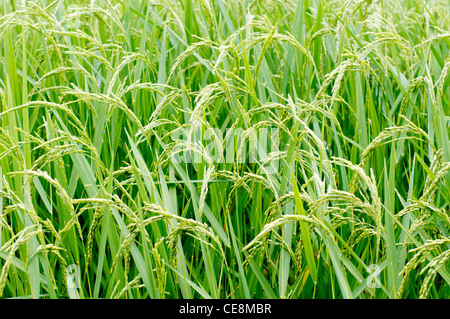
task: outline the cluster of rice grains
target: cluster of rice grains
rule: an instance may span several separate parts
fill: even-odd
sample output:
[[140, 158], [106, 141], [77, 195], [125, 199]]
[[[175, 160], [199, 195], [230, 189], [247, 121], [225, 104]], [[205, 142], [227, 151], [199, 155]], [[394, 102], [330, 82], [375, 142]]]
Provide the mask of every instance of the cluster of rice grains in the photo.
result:
[[450, 1], [262, 0], [151, 0], [13, 0], [0, 2], [0, 295], [4, 298], [450, 298], [450, 292], [450, 129]]

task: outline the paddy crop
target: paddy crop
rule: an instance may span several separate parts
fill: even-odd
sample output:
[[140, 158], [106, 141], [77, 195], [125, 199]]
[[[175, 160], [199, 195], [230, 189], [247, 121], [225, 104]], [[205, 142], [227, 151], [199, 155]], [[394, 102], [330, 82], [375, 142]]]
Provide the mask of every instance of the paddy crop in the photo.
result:
[[450, 0], [329, 1], [317, 0], [280, 1], [276, 0], [160, 0], [2, 0], [0, 10], [0, 296], [4, 298], [398, 298], [450, 298], [450, 93]]

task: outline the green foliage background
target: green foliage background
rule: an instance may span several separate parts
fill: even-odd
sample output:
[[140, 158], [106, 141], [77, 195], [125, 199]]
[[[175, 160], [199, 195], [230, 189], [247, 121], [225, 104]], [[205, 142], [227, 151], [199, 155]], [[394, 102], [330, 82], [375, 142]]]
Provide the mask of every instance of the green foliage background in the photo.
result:
[[[184, 0], [180, 1], [82, 0], [3, 0], [0, 9], [0, 289], [1, 297], [56, 298], [450, 298], [450, 216], [450, 150], [449, 137], [450, 1], [372, 1]], [[250, 136], [261, 129], [273, 127], [280, 131], [279, 149], [269, 155], [281, 164], [278, 173], [266, 174], [263, 163], [216, 163], [206, 141], [195, 143], [194, 132], [219, 128], [224, 137], [229, 128], [240, 129]], [[67, 287], [67, 267], [74, 264], [79, 266], [80, 286], [74, 290]], [[199, 154], [199, 163], [176, 162], [173, 158], [186, 147]], [[174, 140], [173, 135], [182, 132], [190, 138]], [[211, 138], [225, 149], [224, 138]]]

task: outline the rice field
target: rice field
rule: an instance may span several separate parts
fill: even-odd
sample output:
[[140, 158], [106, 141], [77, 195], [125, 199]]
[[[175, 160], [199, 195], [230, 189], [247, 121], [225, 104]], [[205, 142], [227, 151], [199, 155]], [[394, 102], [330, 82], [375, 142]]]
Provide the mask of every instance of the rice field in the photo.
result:
[[450, 298], [450, 0], [330, 0], [1, 0], [0, 15], [0, 298], [179, 299], [337, 299]]

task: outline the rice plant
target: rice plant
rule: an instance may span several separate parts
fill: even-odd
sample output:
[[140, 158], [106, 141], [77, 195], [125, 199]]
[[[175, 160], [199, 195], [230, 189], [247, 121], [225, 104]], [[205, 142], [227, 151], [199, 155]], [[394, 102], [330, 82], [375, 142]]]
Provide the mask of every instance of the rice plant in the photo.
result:
[[20, 0], [2, 0], [0, 10], [0, 296], [4, 298], [123, 298], [320, 299], [450, 298], [450, 0], [332, 0]]

